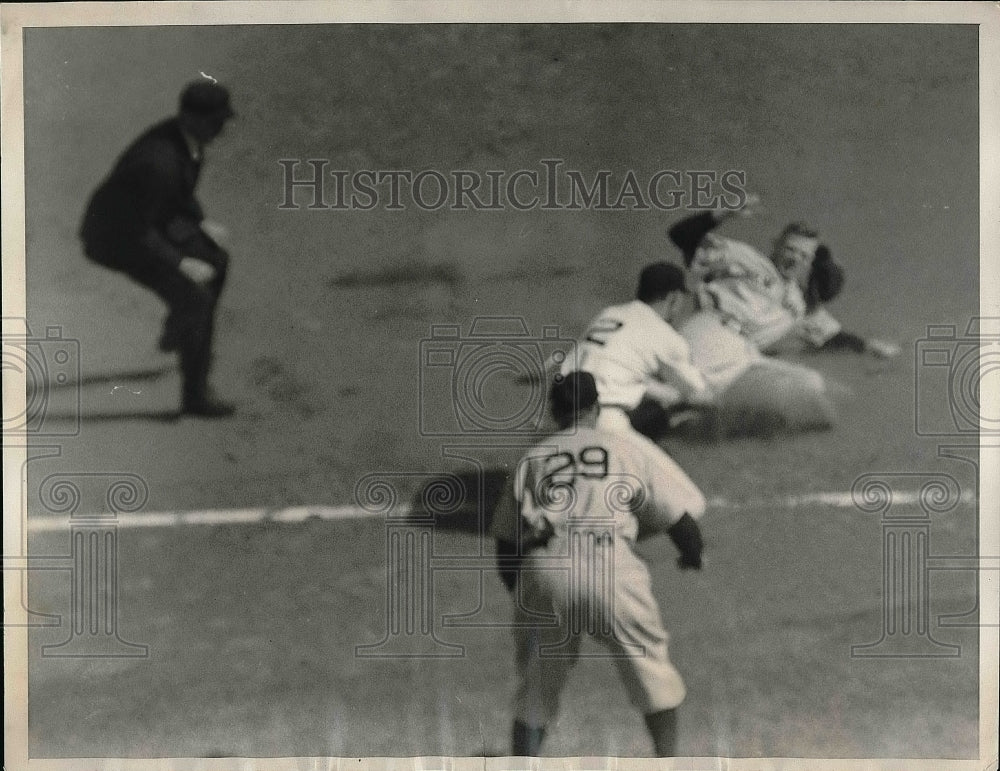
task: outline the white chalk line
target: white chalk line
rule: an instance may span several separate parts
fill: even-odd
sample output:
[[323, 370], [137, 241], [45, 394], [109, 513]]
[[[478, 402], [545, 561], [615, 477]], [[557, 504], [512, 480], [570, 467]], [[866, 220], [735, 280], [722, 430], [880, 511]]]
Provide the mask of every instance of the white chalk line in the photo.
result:
[[[266, 523], [291, 524], [313, 521], [342, 521], [386, 518], [387, 512], [370, 510], [354, 505], [287, 506], [279, 509], [262, 507], [181, 511], [119, 513], [112, 519], [107, 513], [90, 518], [77, 514], [72, 520], [83, 525], [92, 525], [101, 522], [121, 528], [166, 528], [182, 526], [210, 526]], [[818, 505], [827, 507], [860, 510], [851, 492], [821, 492], [761, 500], [735, 501], [724, 498], [708, 499], [708, 510], [730, 510], [767, 508], [782, 509], [795, 509]], [[69, 516], [44, 515], [28, 517], [29, 532], [66, 532], [70, 523]], [[892, 493], [892, 507], [918, 505], [922, 499], [919, 491], [903, 491]], [[394, 519], [408, 517], [412, 510], [410, 504], [398, 504], [388, 512]], [[974, 503], [977, 499], [974, 492], [966, 491], [960, 495], [960, 503]]]

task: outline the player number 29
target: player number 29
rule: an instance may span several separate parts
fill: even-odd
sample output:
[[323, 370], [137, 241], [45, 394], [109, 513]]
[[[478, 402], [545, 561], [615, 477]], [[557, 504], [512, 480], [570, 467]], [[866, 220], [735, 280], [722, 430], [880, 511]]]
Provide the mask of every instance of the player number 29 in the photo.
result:
[[550, 483], [575, 484], [576, 478], [581, 477], [591, 479], [602, 479], [608, 476], [609, 470], [609, 457], [608, 452], [605, 448], [598, 446], [588, 446], [583, 448], [575, 455], [568, 452], [555, 453], [546, 457], [545, 462], [546, 473], [543, 481]]

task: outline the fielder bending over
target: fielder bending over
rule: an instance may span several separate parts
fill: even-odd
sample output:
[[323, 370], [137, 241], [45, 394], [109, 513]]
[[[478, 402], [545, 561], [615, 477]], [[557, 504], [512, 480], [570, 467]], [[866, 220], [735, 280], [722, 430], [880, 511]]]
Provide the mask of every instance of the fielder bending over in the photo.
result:
[[562, 363], [562, 375], [575, 367], [592, 373], [596, 381], [601, 407], [601, 427], [610, 430], [629, 431], [633, 428], [650, 436], [660, 433], [669, 422], [670, 412], [679, 406], [683, 409], [691, 405], [705, 405], [714, 402], [714, 393], [703, 374], [693, 362], [688, 342], [672, 327], [688, 316], [692, 308], [683, 270], [669, 263], [656, 263], [645, 266], [640, 275], [635, 300], [605, 308], [590, 322], [577, 346], [578, 355], [575, 361], [568, 359]]
[[633, 705], [643, 714], [658, 756], [676, 756], [677, 710], [685, 697], [685, 684], [668, 657], [668, 637], [652, 590], [649, 569], [633, 549], [639, 538], [666, 531], [680, 550], [680, 568], [702, 568], [702, 537], [696, 521], [706, 509], [704, 496], [679, 467], [673, 476], [662, 476], [658, 448], [636, 433], [610, 432], [599, 427], [600, 407], [595, 379], [589, 372], [571, 372], [555, 381], [550, 394], [552, 414], [562, 430], [540, 442], [522, 458], [495, 512], [492, 528], [497, 544], [499, 574], [515, 600], [516, 663], [518, 676], [512, 733], [512, 755], [537, 756], [547, 728], [557, 711], [562, 690], [579, 653], [583, 635], [590, 634], [603, 644], [616, 665]]

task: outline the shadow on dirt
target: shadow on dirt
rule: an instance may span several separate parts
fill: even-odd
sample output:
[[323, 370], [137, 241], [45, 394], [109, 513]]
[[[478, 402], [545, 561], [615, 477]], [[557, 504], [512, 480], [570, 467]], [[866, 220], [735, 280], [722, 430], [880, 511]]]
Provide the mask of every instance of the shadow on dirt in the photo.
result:
[[183, 416], [178, 410], [155, 410], [151, 411], [101, 412], [78, 414], [45, 414], [46, 421], [53, 422], [70, 422], [78, 420], [82, 423], [90, 423], [123, 421], [149, 421], [165, 423], [177, 422]]
[[477, 472], [449, 473], [431, 479], [416, 491], [410, 502], [410, 519], [432, 518], [437, 526], [447, 529], [476, 533], [488, 532], [494, 511], [500, 499], [508, 472], [499, 468]]
[[[173, 365], [166, 366], [144, 368], [112, 373], [101, 373], [83, 376], [76, 380], [56, 381], [48, 383], [47, 387], [51, 389], [65, 389], [96, 385], [120, 384], [124, 382], [157, 380], [176, 370]], [[30, 377], [27, 384], [28, 388], [29, 399], [34, 391]]]
[[458, 265], [446, 262], [430, 262], [420, 259], [409, 259], [375, 271], [361, 270], [346, 273], [328, 280], [328, 285], [332, 288], [350, 288], [362, 286], [393, 286], [413, 284], [434, 284], [439, 283], [451, 286], [461, 283], [464, 277]]

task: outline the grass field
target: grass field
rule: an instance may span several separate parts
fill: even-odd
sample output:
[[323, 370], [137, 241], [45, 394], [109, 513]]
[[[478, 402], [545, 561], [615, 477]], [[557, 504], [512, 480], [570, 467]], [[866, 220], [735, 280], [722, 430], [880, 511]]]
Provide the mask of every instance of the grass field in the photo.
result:
[[[975, 468], [938, 455], [939, 439], [915, 431], [916, 404], [934, 426], [954, 426], [947, 401], [914, 362], [929, 323], [965, 326], [979, 311], [977, 30], [970, 26], [622, 25], [33, 28], [25, 36], [27, 300], [32, 331], [59, 324], [81, 346], [80, 433], [58, 441], [59, 455], [29, 462], [28, 519], [44, 514], [38, 488], [51, 473], [128, 472], [146, 480], [149, 511], [348, 504], [366, 474], [384, 474], [408, 502], [430, 474], [451, 471], [500, 476], [524, 440], [495, 436], [437, 437], [421, 432], [421, 408], [450, 398], [446, 384], [420, 389], [421, 345], [435, 324], [470, 326], [476, 316], [521, 317], [533, 335], [549, 324], [570, 339], [599, 307], [630, 297], [643, 263], [677, 257], [664, 234], [684, 211], [424, 211], [279, 209], [285, 191], [280, 159], [328, 159], [330, 169], [543, 170], [541, 159], [561, 159], [567, 169], [649, 175], [660, 169], [742, 171], [768, 207], [757, 220], [733, 223], [729, 234], [764, 247], [788, 219], [815, 221], [848, 272], [848, 288], [832, 309], [848, 329], [898, 340], [905, 352], [892, 363], [829, 354], [806, 357], [836, 388], [840, 418], [834, 431], [793, 437], [713, 443], [668, 439], [663, 444], [715, 502], [704, 520], [709, 565], [701, 574], [679, 573], [666, 538], [644, 543], [678, 665], [690, 690], [681, 718], [681, 751], [689, 756], [978, 758], [979, 654], [975, 627], [934, 628], [935, 639], [961, 648], [953, 659], [855, 658], [850, 646], [877, 641], [882, 629], [883, 526], [877, 514], [814, 500], [786, 506], [788, 496], [849, 491], [860, 475], [892, 473], [907, 492], [939, 473], [952, 475], [965, 493], [976, 490]], [[149, 645], [148, 659], [102, 661], [46, 658], [40, 648], [66, 638], [65, 627], [30, 634], [30, 753], [34, 757], [505, 755], [514, 669], [510, 631], [494, 627], [441, 627], [440, 638], [465, 649], [457, 659], [378, 659], [354, 654], [384, 636], [387, 583], [385, 522], [368, 520], [138, 529], [120, 531], [120, 626], [125, 639]], [[230, 85], [239, 116], [210, 152], [199, 191], [209, 217], [230, 227], [233, 266], [218, 322], [215, 381], [240, 407], [235, 419], [215, 423], [174, 418], [178, 385], [170, 358], [154, 351], [162, 311], [153, 296], [83, 261], [74, 233], [87, 195], [133, 135], [173, 109], [179, 87], [202, 71]], [[545, 750], [546, 754], [646, 756], [653, 750], [608, 660], [580, 662]], [[435, 574], [435, 617], [472, 612], [494, 624], [509, 618], [509, 602], [494, 574], [474, 567]], [[968, 499], [932, 520], [933, 555], [974, 554], [977, 504]], [[930, 618], [976, 608], [975, 574], [938, 570], [931, 575]], [[31, 576], [28, 605], [36, 612], [69, 613], [66, 571]], [[492, 545], [442, 520], [433, 535], [436, 553], [488, 560]], [[70, 424], [77, 390], [55, 389], [49, 405], [54, 426]], [[32, 535], [32, 555], [67, 553], [68, 531]], [[502, 385], [511, 400], [531, 398], [530, 386], [509, 380]]]

